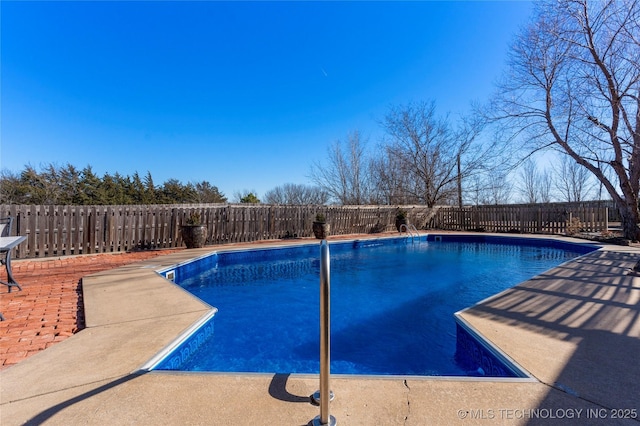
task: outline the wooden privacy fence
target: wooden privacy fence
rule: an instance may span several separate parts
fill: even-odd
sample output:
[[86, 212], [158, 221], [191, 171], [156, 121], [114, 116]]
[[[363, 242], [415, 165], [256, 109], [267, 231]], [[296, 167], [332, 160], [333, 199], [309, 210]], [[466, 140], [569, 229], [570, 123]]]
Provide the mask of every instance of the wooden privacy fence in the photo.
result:
[[[134, 205], [112, 206], [72, 206], [0, 205], [0, 217], [14, 217], [13, 234], [26, 236], [27, 240], [12, 253], [15, 258], [30, 258], [149, 249], [182, 247], [183, 243], [180, 233], [180, 227], [193, 212], [200, 212], [202, 224], [207, 227], [207, 245], [275, 239], [312, 236], [312, 224], [318, 212], [324, 214], [331, 227], [331, 234], [338, 235], [354, 233], [365, 233], [393, 229], [397, 206], [367, 206], [259, 205], [206, 204], [202, 205]], [[430, 219], [432, 210], [424, 206], [403, 206], [411, 222], [417, 224], [424, 224]]]
[[459, 208], [451, 207], [441, 207], [436, 211], [430, 226], [434, 228], [450, 230], [472, 230], [492, 232], [507, 232], [561, 234], [570, 234], [578, 231], [589, 232], [600, 232], [608, 230], [610, 203], [561, 203], [514, 205], [479, 206]]
[[[194, 204], [186, 205], [63, 206], [0, 205], [0, 217], [14, 217], [13, 234], [26, 236], [27, 240], [13, 251], [14, 258], [27, 258], [179, 247], [183, 246], [179, 228], [194, 211], [200, 213], [202, 223], [207, 227], [207, 245], [312, 236], [312, 224], [318, 212], [324, 214], [331, 227], [331, 234], [337, 235], [395, 230], [394, 224], [398, 206], [325, 206], [305, 205]], [[559, 203], [553, 204], [485, 206], [459, 208], [451, 207], [401, 206], [407, 211], [409, 221], [419, 229], [474, 230], [478, 231], [565, 234], [569, 223], [577, 218], [579, 229], [590, 232], [600, 232], [608, 229], [608, 210], [610, 203]]]

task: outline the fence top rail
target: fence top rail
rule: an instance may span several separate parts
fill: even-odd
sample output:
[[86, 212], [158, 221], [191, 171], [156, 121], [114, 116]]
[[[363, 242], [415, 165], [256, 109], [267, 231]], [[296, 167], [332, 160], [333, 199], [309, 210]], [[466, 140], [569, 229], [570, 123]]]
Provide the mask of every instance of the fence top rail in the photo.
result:
[[[508, 204], [501, 204], [467, 205], [463, 206], [462, 209], [466, 209], [503, 208], [507, 209], [512, 208], [530, 207], [541, 208], [582, 207], [615, 207], [615, 202], [611, 200], [597, 200], [593, 201], [571, 202], [536, 203]], [[460, 209], [460, 206], [453, 206], [445, 205], [443, 206], [435, 206], [443, 210], [456, 210]]]
[[[54, 205], [8, 204], [0, 204], [0, 209], [5, 210], [11, 208], [20, 210], [21, 209], [34, 207], [38, 209], [43, 208], [78, 208], [83, 209], [128, 208], [132, 209], [141, 208], [168, 208], [183, 209], [206, 208], [225, 208], [229, 207], [238, 208], [247, 208], [254, 209], [275, 207], [298, 208], [337, 209], [383, 209], [387, 210], [400, 209], [430, 209], [430, 207], [423, 205], [343, 205], [297, 204], [267, 204], [261, 203], [257, 204], [247, 203], [205, 203], [201, 204], [133, 204], [111, 205]], [[433, 208], [441, 208], [441, 206], [436, 206]]]

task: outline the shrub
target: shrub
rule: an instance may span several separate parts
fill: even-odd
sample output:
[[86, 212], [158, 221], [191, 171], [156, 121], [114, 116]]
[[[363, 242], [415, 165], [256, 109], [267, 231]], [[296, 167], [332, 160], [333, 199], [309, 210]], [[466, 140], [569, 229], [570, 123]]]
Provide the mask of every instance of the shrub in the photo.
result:
[[582, 224], [579, 218], [575, 217], [573, 217], [568, 221], [567, 222], [566, 231], [566, 235], [570, 235], [569, 236], [577, 234], [582, 231]]

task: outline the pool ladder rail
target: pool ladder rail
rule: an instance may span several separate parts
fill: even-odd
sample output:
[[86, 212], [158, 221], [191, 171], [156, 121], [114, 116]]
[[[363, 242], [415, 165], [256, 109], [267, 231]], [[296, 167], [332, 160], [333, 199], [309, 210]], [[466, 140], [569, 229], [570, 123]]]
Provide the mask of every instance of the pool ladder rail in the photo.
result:
[[412, 242], [416, 241], [413, 239], [418, 238], [418, 240], [420, 236], [416, 228], [413, 224], [401, 224], [399, 228], [400, 233], [405, 232], [408, 234], [407, 239], [410, 238]]

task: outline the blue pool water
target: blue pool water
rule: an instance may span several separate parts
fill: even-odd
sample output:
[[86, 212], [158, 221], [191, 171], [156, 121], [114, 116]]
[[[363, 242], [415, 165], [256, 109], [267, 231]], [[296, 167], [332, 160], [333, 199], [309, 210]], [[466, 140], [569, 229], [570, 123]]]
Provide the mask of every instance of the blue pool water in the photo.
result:
[[[456, 323], [452, 314], [594, 248], [585, 246], [515, 238], [463, 237], [444, 236], [436, 243], [431, 235], [428, 241], [414, 242], [403, 238], [331, 243], [331, 372], [337, 374], [472, 376], [491, 374], [456, 354]], [[291, 373], [317, 373], [319, 368], [319, 244], [303, 246], [219, 253], [176, 268], [174, 282], [219, 310], [200, 332], [195, 333], [155, 366], [155, 370]]]

